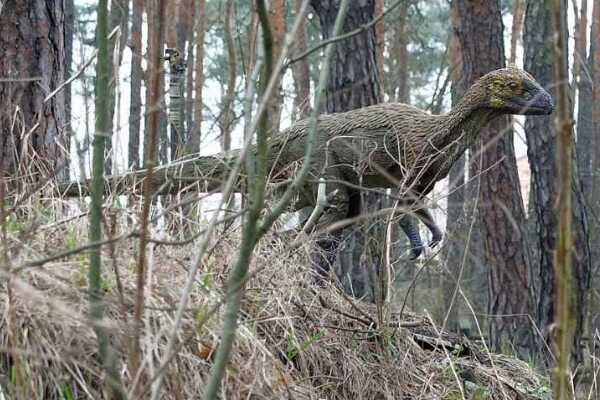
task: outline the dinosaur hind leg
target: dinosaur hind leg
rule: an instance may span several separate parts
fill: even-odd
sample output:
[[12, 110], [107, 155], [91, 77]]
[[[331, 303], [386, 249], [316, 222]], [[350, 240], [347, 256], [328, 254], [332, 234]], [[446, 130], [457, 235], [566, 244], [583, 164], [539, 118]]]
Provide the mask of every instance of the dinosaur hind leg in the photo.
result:
[[399, 224], [402, 229], [408, 238], [410, 243], [411, 253], [410, 259], [414, 260], [418, 258], [422, 252], [424, 247], [423, 244], [418, 227], [418, 220], [414, 218], [414, 215], [406, 214], [400, 219]]
[[429, 245], [430, 247], [434, 247], [442, 240], [443, 234], [435, 222], [431, 214], [428, 209], [423, 206], [423, 207], [416, 210], [415, 211], [416, 216], [421, 220], [430, 231], [432, 235], [432, 239]]
[[341, 231], [326, 232], [327, 228], [332, 224], [341, 220], [347, 217], [349, 208], [349, 197], [348, 192], [345, 186], [338, 183], [326, 182], [326, 189], [327, 203], [321, 215], [316, 223], [314, 230], [318, 234], [316, 242], [318, 247], [311, 253], [311, 260], [316, 272], [317, 282], [322, 284], [326, 278], [337, 257], [337, 252], [341, 239]]
[[409, 239], [411, 246], [411, 250], [412, 254], [411, 259], [415, 259], [419, 257], [424, 248], [419, 232], [416, 217], [428, 228], [432, 235], [432, 239], [428, 246], [435, 247], [442, 239], [443, 234], [435, 222], [431, 214], [419, 197], [413, 194], [404, 204], [413, 208], [412, 213], [404, 216], [399, 223], [404, 232]]

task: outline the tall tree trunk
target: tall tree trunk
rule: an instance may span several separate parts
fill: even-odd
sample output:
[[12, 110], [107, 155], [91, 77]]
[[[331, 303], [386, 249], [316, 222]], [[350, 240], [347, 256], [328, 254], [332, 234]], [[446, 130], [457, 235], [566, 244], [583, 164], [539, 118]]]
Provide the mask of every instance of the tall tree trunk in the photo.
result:
[[[579, 15], [575, 15], [575, 22], [574, 45], [575, 51], [572, 72], [571, 99], [572, 113], [574, 107], [575, 101], [574, 101], [576, 93], [581, 77], [582, 66], [585, 66], [586, 62], [587, 46], [587, 32], [588, 22], [587, 18], [588, 8], [588, 4], [587, 0], [581, 0], [581, 7]], [[573, 6], [577, 14], [577, 6], [576, 2], [573, 2]]]
[[132, 7], [131, 46], [132, 55], [131, 74], [130, 95], [129, 130], [128, 153], [128, 164], [130, 168], [137, 169], [141, 168], [140, 157], [140, 128], [142, 115], [141, 112], [142, 107], [141, 98], [141, 85], [143, 76], [142, 63], [142, 30], [144, 3], [144, 0], [133, 0]]
[[[497, 351], [513, 346], [516, 353], [525, 359], [533, 347], [533, 330], [527, 315], [534, 311], [530, 282], [530, 266], [525, 239], [526, 235], [522, 228], [525, 220], [513, 143], [513, 137], [508, 117], [504, 116], [497, 119], [481, 130], [479, 143], [475, 143], [471, 148], [472, 160], [471, 171], [479, 177], [478, 215], [484, 246], [486, 263], [489, 267], [489, 287], [488, 314], [492, 316], [489, 322], [489, 334], [491, 346]], [[466, 84], [470, 85], [487, 72], [504, 66], [503, 26], [499, 1], [477, 0], [457, 0], [460, 25], [458, 32], [462, 57], [462, 72]]]
[[[195, 7], [194, 8], [193, 0], [179, 0], [177, 11], [176, 42], [176, 46], [181, 52], [185, 52], [186, 48], [186, 43], [190, 41], [192, 30]], [[189, 54], [186, 54], [186, 60], [189, 59]]]
[[522, 33], [522, 29], [524, 13], [524, 7], [523, 0], [513, 0], [513, 16], [511, 38], [510, 56], [509, 60], [510, 64], [516, 64], [516, 56], [517, 46]]
[[[378, 103], [382, 97], [377, 57], [377, 42], [375, 29], [372, 28], [336, 44], [330, 67], [330, 74], [326, 92], [326, 110], [330, 113], [346, 111]], [[351, 236], [345, 244], [345, 250], [339, 255], [339, 268], [336, 273], [348, 291], [357, 296], [366, 296], [374, 300], [376, 284], [372, 272], [378, 269], [381, 261], [376, 259], [367, 261], [365, 255], [369, 254], [376, 257], [383, 252], [384, 234], [383, 224], [370, 222], [368, 226], [374, 228], [368, 233], [366, 227], [352, 235], [352, 228], [345, 230], [342, 236]], [[371, 21], [374, 17], [375, 0], [351, 2], [342, 32], [349, 32]], [[319, 18], [323, 40], [330, 37], [339, 6], [338, 2], [333, 0], [312, 0], [311, 4]], [[366, 195], [356, 191], [351, 197], [350, 216], [370, 212], [364, 205]], [[330, 254], [337, 251], [337, 244], [339, 237], [334, 237], [318, 244]], [[368, 200], [372, 205], [379, 200]]]
[[195, 54], [194, 75], [194, 90], [193, 113], [193, 124], [189, 131], [188, 148], [188, 152], [199, 152], [201, 137], [201, 126], [203, 118], [202, 114], [203, 110], [203, 97], [202, 97], [204, 81], [204, 42], [206, 22], [206, 0], [195, 0], [196, 15], [195, 16], [195, 46], [196, 50]]
[[[24, 185], [54, 174], [57, 179], [63, 180], [68, 177], [65, 167], [68, 156], [69, 142], [65, 127], [65, 93], [61, 90], [48, 101], [44, 102], [45, 97], [65, 81], [65, 58], [64, 3], [59, 1], [29, 0], [11, 3], [5, 6], [0, 14], [0, 68], [0, 77], [13, 80], [0, 83], [0, 175], [6, 177], [10, 189], [22, 189]], [[16, 177], [22, 177], [18, 182]]]
[[[73, 59], [73, 46], [75, 31], [75, 16], [76, 12], [74, 4], [74, 0], [65, 0], [65, 21], [64, 25], [65, 35], [65, 79], [69, 79], [72, 73]], [[69, 83], [65, 88], [65, 129], [67, 141], [66, 144], [70, 144], [70, 139], [73, 135], [72, 122], [72, 87]], [[68, 178], [70, 174], [70, 157], [67, 155], [67, 166], [65, 166], [64, 176]]]
[[[167, 9], [167, 33], [166, 40], [167, 48], [176, 49], [179, 53], [181, 62], [177, 64], [175, 69], [169, 68], [169, 98], [176, 103], [169, 103], [169, 137], [170, 159], [174, 160], [182, 155], [185, 136], [186, 107], [184, 102], [185, 100], [185, 83], [186, 75], [185, 71], [180, 72], [181, 67], [185, 69], [188, 61], [185, 47], [190, 17], [193, 13], [193, 8], [189, 0], [173, 0]], [[175, 84], [176, 81], [180, 83]]]
[[[153, 98], [150, 88], [150, 76], [152, 76], [153, 70], [161, 67], [161, 65], [155, 65], [156, 61], [149, 59], [148, 65], [145, 76], [146, 80], [146, 120], [148, 123], [148, 117], [150, 112], [156, 109], [158, 110], [158, 129], [156, 146], [158, 162], [162, 164], [168, 163], [168, 153], [169, 141], [167, 133], [166, 103], [164, 95], [157, 98]], [[158, 43], [159, 48], [157, 51], [161, 54], [165, 53], [163, 50], [166, 43], [166, 36], [161, 38], [157, 38], [159, 30], [159, 21], [158, 0], [147, 0], [146, 7], [148, 18], [148, 54], [155, 54], [155, 47]], [[160, 93], [164, 93], [164, 75], [160, 75]], [[144, 153], [147, 153], [147, 135], [144, 135]], [[166, 35], [166, 31], [162, 30], [164, 35]]]
[[[591, 35], [590, 61], [593, 80], [592, 89], [592, 125], [591, 130], [588, 134], [591, 139], [591, 182], [590, 199], [588, 203], [588, 212], [590, 223], [590, 243], [597, 243], [600, 237], [600, 140], [597, 136], [600, 131], [600, 17], [600, 0], [594, 0], [593, 7], [592, 36]], [[598, 274], [600, 271], [600, 249], [596, 246], [592, 246], [591, 257], [594, 261], [592, 266], [593, 288], [598, 288]], [[590, 306], [592, 309], [590, 315], [597, 315], [599, 307], [597, 301], [591, 301]], [[593, 333], [600, 323], [597, 319], [594, 326], [591, 321], [589, 327]]]
[[[118, 116], [118, 108], [120, 101], [120, 94], [117, 95], [119, 82], [118, 80], [119, 72], [114, 70], [114, 66], [121, 64], [124, 48], [127, 42], [128, 34], [128, 24], [129, 0], [111, 0], [111, 5], [109, 19], [109, 33], [117, 27], [120, 27], [120, 36], [114, 38], [110, 40], [109, 49], [109, 55], [111, 62], [109, 67], [110, 77], [110, 91], [108, 108], [109, 116], [109, 128], [111, 132], [115, 131], [114, 127], [115, 113], [116, 111]], [[112, 137], [106, 140], [105, 172], [108, 176], [112, 173], [113, 155]], [[118, 52], [115, 59], [114, 49], [118, 46]]]
[[[250, 81], [252, 73], [256, 63], [256, 53], [257, 45], [258, 27], [259, 23], [257, 10], [256, 7], [256, 0], [251, 0], [251, 4], [250, 8], [251, 18], [247, 30], [247, 34], [248, 40], [245, 47], [245, 56], [244, 71], [246, 82], [246, 88]], [[292, 45], [296, 46], [302, 40], [299, 36]], [[300, 28], [299, 32], [303, 30]]]
[[[335, 49], [334, 57], [330, 66], [330, 76], [327, 91], [327, 113], [346, 111], [378, 103], [382, 96], [379, 82], [380, 78], [377, 61], [377, 40], [375, 34], [375, 30], [372, 28], [362, 33], [337, 43]], [[348, 32], [372, 21], [374, 14], [374, 0], [354, 2], [349, 6], [348, 16], [345, 21], [343, 31]], [[338, 9], [338, 2], [333, 0], [311, 0], [311, 4], [319, 18], [323, 39], [329, 39]]]
[[[538, 325], [544, 332], [547, 340], [551, 343], [555, 309], [555, 275], [553, 267], [554, 253], [556, 246], [556, 229], [558, 221], [556, 211], [557, 187], [556, 143], [552, 117], [526, 118], [525, 130], [528, 147], [528, 156], [533, 178], [533, 195], [537, 220], [536, 227], [540, 257], [540, 263], [535, 269], [540, 276], [540, 293], [538, 293], [537, 317]], [[524, 34], [525, 67], [542, 85], [551, 90], [555, 90], [553, 75], [554, 54], [553, 37], [555, 30], [553, 26], [550, 2], [528, 1], [525, 15]], [[578, 252], [572, 257], [573, 281], [575, 286], [573, 304], [575, 317], [574, 322], [574, 345], [573, 363], [581, 360], [581, 340], [586, 309], [586, 295], [589, 282], [590, 262], [589, 248], [587, 240], [587, 224], [581, 189], [578, 180], [574, 178], [572, 194], [573, 243]], [[544, 343], [539, 343], [540, 351], [545, 351]], [[577, 155], [573, 153], [574, 160]]]
[[395, 24], [395, 39], [392, 47], [395, 69], [393, 76], [395, 82], [394, 89], [396, 101], [405, 103], [409, 103], [410, 99], [409, 73], [408, 66], [409, 55], [408, 53], [409, 35], [408, 12], [409, 2], [404, 0], [400, 7], [398, 20]]
[[[309, 117], [311, 111], [310, 100], [310, 71], [307, 57], [306, 57], [292, 64], [292, 72], [295, 90], [293, 118], [300, 119]], [[293, 57], [298, 56], [307, 50], [307, 31], [306, 24], [302, 24], [293, 43], [292, 54]], [[303, 0], [294, 0], [294, 7], [295, 17], [299, 14]]]
[[[182, 0], [170, 0], [168, 5], [166, 8], [166, 29], [165, 40], [167, 48], [177, 48], [177, 28], [180, 23], [177, 18], [179, 14], [178, 9], [181, 5]], [[184, 49], [179, 49], [182, 51]]]
[[[592, 170], [593, 138], [593, 121], [592, 117], [593, 109], [592, 99], [593, 81], [594, 77], [592, 68], [593, 62], [593, 53], [596, 47], [594, 41], [591, 40], [589, 53], [586, 57], [586, 63], [582, 69], [583, 73], [579, 75], [577, 83], [578, 97], [577, 137], [576, 146], [579, 175], [586, 206], [591, 207]], [[590, 222], [593, 223], [594, 219], [593, 213], [590, 213]], [[592, 21], [592, 38], [595, 30], [594, 24]]]
[[[95, 129], [93, 143], [92, 176], [92, 189], [90, 199], [90, 206], [88, 236], [89, 243], [97, 243], [103, 240], [102, 229], [102, 209], [104, 201], [103, 189], [104, 185], [105, 149], [105, 144], [112, 135], [110, 124], [109, 102], [111, 97], [110, 82], [110, 67], [111, 63], [108, 40], [108, 18], [107, 0], [99, 0], [97, 10], [96, 40], [98, 51], [96, 70], [95, 115]], [[124, 396], [120, 380], [119, 367], [113, 354], [107, 329], [99, 323], [104, 317], [105, 308], [101, 286], [102, 267], [101, 248], [97, 246], [89, 251], [88, 281], [89, 313], [90, 324], [94, 329], [97, 341], [97, 354], [106, 375], [106, 381], [104, 389], [107, 393], [107, 397], [121, 400]]]
[[557, 194], [556, 205], [558, 216], [558, 224], [556, 228], [557, 241], [554, 258], [555, 282], [556, 293], [555, 304], [553, 344], [555, 363], [552, 386], [555, 400], [570, 400], [574, 393], [571, 389], [571, 372], [570, 365], [573, 342], [573, 331], [572, 320], [574, 314], [572, 308], [571, 299], [573, 292], [571, 264], [571, 256], [573, 252], [572, 229], [571, 196], [573, 177], [572, 169], [575, 164], [573, 159], [574, 149], [574, 139], [572, 111], [569, 95], [568, 64], [568, 30], [566, 1], [558, 0], [552, 2], [552, 12], [554, 31], [553, 39], [554, 47], [554, 65], [553, 69], [555, 86], [556, 108], [554, 122], [557, 145], [556, 161], [557, 165]]
[[195, 44], [195, 29], [196, 9], [194, 0], [189, 0], [189, 9], [187, 13], [189, 16], [189, 23], [186, 36], [187, 41], [186, 58], [187, 63], [186, 76], [186, 101], [185, 105], [186, 127], [184, 141], [184, 151], [189, 152], [189, 147], [188, 143], [193, 125], [193, 107], [194, 103], [193, 99], [194, 93], [194, 76], [195, 56], [194, 52]]
[[[464, 252], [468, 243], [464, 239], [468, 230], [465, 218], [465, 158], [463, 154], [450, 170], [448, 187], [446, 237], [447, 243], [445, 249], [445, 268], [442, 277], [442, 288], [445, 308], [444, 313], [445, 328], [454, 332], [458, 332], [460, 327], [458, 312], [462, 300], [458, 295], [458, 285], [462, 285]], [[451, 75], [452, 85], [451, 89], [452, 105], [456, 104], [464, 94], [466, 88], [464, 83], [461, 79], [461, 62], [460, 43], [457, 33], [460, 24], [457, 3], [453, 2], [451, 6], [450, 16], [451, 26], [449, 34], [449, 71]]]
[[[275, 61], [279, 58], [284, 41], [286, 29], [285, 24], [285, 0], [270, 0], [269, 21], [271, 29], [271, 33], [273, 38], [273, 60]], [[282, 78], [280, 75], [277, 83], [276, 81], [276, 91], [269, 100], [269, 117], [271, 121], [271, 127], [274, 132], [279, 132], [282, 106], [283, 102], [282, 87]]]
[[[384, 19], [380, 19], [375, 25], [375, 30], [377, 62], [378, 72], [380, 79], [380, 91], [382, 97], [385, 92], [384, 71], [385, 58], [384, 60], [385, 48], [385, 23]], [[375, 4], [374, 17], [381, 15], [384, 11], [384, 0], [375, 0]]]
[[222, 147], [222, 151], [229, 151], [231, 148], [231, 136], [233, 128], [234, 118], [234, 109], [235, 91], [237, 72], [237, 65], [235, 45], [233, 35], [233, 28], [235, 21], [235, 13], [233, 0], [226, 0], [224, 18], [224, 32], [225, 46], [227, 53], [227, 63], [228, 67], [227, 80], [227, 85], [225, 93], [223, 97], [222, 106], [222, 119], [221, 123]]

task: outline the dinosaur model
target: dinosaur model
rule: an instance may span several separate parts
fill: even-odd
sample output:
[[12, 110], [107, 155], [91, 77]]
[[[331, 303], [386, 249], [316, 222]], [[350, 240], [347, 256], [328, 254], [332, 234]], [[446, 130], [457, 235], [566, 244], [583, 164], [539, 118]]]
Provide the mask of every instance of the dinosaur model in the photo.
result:
[[[363, 188], [395, 188], [405, 204], [428, 228], [432, 234], [432, 246], [441, 240], [442, 235], [422, 201], [433, 188], [435, 183], [447, 176], [452, 165], [476, 139], [481, 128], [494, 118], [504, 114], [541, 115], [552, 113], [554, 106], [550, 95], [526, 72], [515, 67], [508, 67], [488, 73], [473, 84], [466, 92], [461, 102], [445, 115], [433, 115], [409, 105], [398, 103], [384, 103], [342, 113], [320, 115], [318, 120], [317, 141], [308, 180], [298, 194], [295, 209], [317, 205], [319, 182], [325, 182], [327, 206], [316, 224], [317, 228], [327, 226], [337, 221], [356, 215], [352, 202]], [[164, 192], [175, 192], [200, 181], [206, 191], [218, 190], [229, 172], [239, 152], [231, 152], [210, 156], [198, 156], [155, 169], [154, 188], [162, 187]], [[270, 170], [269, 182], [284, 184], [292, 179], [298, 167], [303, 161], [309, 124], [309, 120], [301, 120], [270, 140], [268, 155]], [[144, 170], [110, 181], [117, 192], [131, 190], [144, 177]], [[422, 245], [416, 226], [412, 223], [403, 223], [402, 227], [410, 239], [414, 257], [419, 256]], [[324, 271], [328, 271], [336, 246], [326, 241], [320, 243], [329, 255], [319, 262]], [[72, 184], [64, 189], [67, 194], [80, 195], [83, 187]]]

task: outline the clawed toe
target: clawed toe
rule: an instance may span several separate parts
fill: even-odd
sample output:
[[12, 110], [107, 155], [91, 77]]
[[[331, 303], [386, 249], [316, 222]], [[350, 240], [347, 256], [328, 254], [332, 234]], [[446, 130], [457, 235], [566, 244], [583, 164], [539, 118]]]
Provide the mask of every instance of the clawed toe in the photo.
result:
[[413, 247], [411, 250], [411, 253], [410, 260], [416, 260], [421, 255], [423, 251], [423, 247], [421, 246], [417, 247]]
[[437, 246], [442, 240], [442, 236], [437, 236], [433, 237], [429, 245], [430, 248], [433, 248]]

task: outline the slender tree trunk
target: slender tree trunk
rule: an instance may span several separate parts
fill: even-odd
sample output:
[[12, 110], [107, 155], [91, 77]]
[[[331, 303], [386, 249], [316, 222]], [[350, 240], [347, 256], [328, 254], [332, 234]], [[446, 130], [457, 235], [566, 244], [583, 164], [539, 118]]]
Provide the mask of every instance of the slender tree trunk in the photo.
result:
[[[464, 253], [467, 245], [465, 238], [469, 228], [465, 219], [465, 159], [464, 155], [450, 168], [448, 190], [446, 236], [447, 244], [445, 248], [445, 269], [441, 276], [445, 309], [445, 328], [454, 332], [458, 332], [460, 328], [458, 310], [462, 300], [458, 295], [458, 285], [462, 285]], [[449, 71], [452, 81], [451, 93], [452, 103], [456, 104], [463, 95], [466, 89], [464, 83], [461, 79], [461, 62], [460, 43], [457, 32], [460, 23], [457, 4], [455, 1], [451, 6], [450, 16], [451, 24], [449, 43]]]
[[[98, 48], [98, 57], [96, 67], [96, 73], [97, 85], [95, 99], [95, 107], [96, 119], [93, 146], [93, 161], [89, 232], [89, 243], [99, 243], [102, 239], [102, 213], [103, 201], [105, 144], [111, 136], [110, 125], [109, 98], [111, 94], [109, 82], [110, 78], [110, 62], [108, 39], [108, 21], [107, 0], [100, 0], [98, 4], [98, 10], [96, 40]], [[103, 318], [105, 308], [101, 286], [101, 248], [98, 246], [90, 250], [89, 255], [88, 285], [89, 297], [89, 316], [97, 338], [98, 355], [107, 376], [106, 381], [106, 386], [110, 398], [120, 399], [125, 398], [121, 384], [120, 377], [111, 346], [109, 334], [106, 328], [99, 323]]]
[[[167, 134], [167, 130], [166, 105], [164, 95], [158, 99], [154, 99], [151, 94], [149, 77], [152, 76], [153, 70], [162, 66], [156, 64], [156, 60], [149, 60], [147, 69], [145, 74], [146, 82], [146, 92], [145, 99], [146, 108], [145, 112], [146, 126], [148, 126], [148, 116], [151, 111], [158, 108], [158, 122], [157, 145], [158, 162], [163, 164], [168, 163], [168, 148], [169, 142]], [[145, 2], [148, 18], [148, 36], [147, 40], [148, 44], [148, 54], [154, 54], [157, 43], [159, 47], [158, 52], [162, 54], [164, 46], [166, 42], [165, 37], [156, 40], [156, 36], [159, 32], [158, 25], [159, 23], [158, 0], [149, 0]], [[160, 93], [164, 93], [164, 76], [160, 76]], [[144, 135], [144, 152], [146, 152], [148, 139], [147, 135]]]
[[[167, 48], [177, 48], [177, 29], [179, 24], [178, 17], [179, 13], [178, 10], [181, 5], [182, 0], [170, 0], [166, 8], [166, 29], [165, 40]], [[182, 51], [184, 49], [179, 49]]]
[[193, 115], [193, 123], [189, 133], [188, 148], [188, 152], [198, 152], [201, 139], [201, 126], [203, 118], [202, 114], [203, 110], [203, 97], [204, 73], [203, 69], [204, 65], [204, 44], [206, 17], [206, 0], [195, 0], [196, 15], [195, 22], [195, 46], [196, 50], [195, 54], [194, 75], [194, 92]]
[[195, 31], [196, 9], [194, 0], [189, 0], [189, 8], [188, 12], [190, 20], [189, 19], [188, 31], [186, 36], [187, 40], [186, 61], [187, 61], [186, 78], [186, 101], [185, 105], [186, 127], [186, 133], [185, 138], [184, 151], [189, 152], [189, 143], [188, 145], [193, 124], [193, 109], [194, 103], [193, 99], [194, 93], [194, 81], [195, 59], [194, 49], [195, 47]]
[[395, 41], [392, 47], [394, 55], [394, 64], [396, 67], [396, 71], [395, 75], [397, 90], [395, 98], [397, 102], [410, 103], [410, 90], [408, 64], [409, 56], [408, 52], [409, 36], [408, 11], [409, 4], [408, 1], [404, 1], [400, 6], [398, 21], [395, 25]]
[[[588, 21], [587, 17], [588, 9], [588, 4], [587, 0], [581, 0], [581, 7], [579, 16], [575, 14], [575, 32], [574, 45], [575, 49], [573, 66], [572, 70], [571, 99], [573, 100], [571, 103], [572, 108], [571, 112], [573, 112], [575, 102], [574, 101], [577, 89], [579, 84], [582, 67], [586, 64], [587, 44], [587, 33]], [[576, 2], [573, 2], [574, 9], [577, 11], [577, 6]]]
[[[490, 345], [497, 351], [513, 347], [519, 356], [526, 358], [533, 347], [533, 329], [527, 316], [534, 312], [530, 282], [530, 270], [526, 242], [526, 234], [523, 230], [525, 218], [513, 144], [513, 137], [508, 117], [504, 116], [497, 119], [481, 130], [479, 143], [475, 143], [471, 149], [472, 158], [471, 171], [479, 177], [478, 215], [484, 246], [486, 263], [489, 267], [489, 297], [488, 304]], [[478, 78], [490, 71], [504, 66], [503, 26], [499, 1], [475, 0], [457, 0], [460, 25], [458, 32], [462, 57], [462, 73], [467, 85], [471, 85]], [[480, 54], [487, 54], [483, 59]]]
[[[254, 68], [256, 63], [256, 54], [257, 44], [258, 26], [259, 24], [257, 11], [256, 8], [256, 0], [251, 0], [251, 18], [248, 26], [247, 33], [248, 40], [246, 48], [245, 46], [246, 55], [245, 59], [247, 60], [244, 65], [245, 69], [244, 71], [246, 82], [246, 86], [248, 86]], [[302, 39], [298, 38], [295, 42], [296, 44]]]
[[573, 333], [572, 318], [575, 314], [571, 304], [572, 289], [571, 255], [573, 251], [572, 228], [571, 196], [573, 176], [572, 172], [574, 148], [572, 109], [569, 102], [568, 59], [567, 43], [568, 39], [566, 12], [566, 1], [557, 0], [553, 2], [554, 52], [554, 80], [556, 84], [556, 104], [555, 129], [557, 141], [557, 177], [558, 185], [557, 196], [558, 224], [556, 228], [557, 244], [554, 259], [555, 283], [556, 287], [556, 303], [554, 319], [555, 340], [554, 345], [556, 361], [553, 384], [554, 397], [558, 400], [567, 400], [572, 398], [570, 361], [573, 344]]
[[[382, 19], [376, 23], [375, 27], [375, 31], [377, 60], [377, 64], [378, 72], [380, 79], [380, 94], [382, 97], [380, 101], [383, 101], [383, 96], [385, 92], [384, 73], [384, 67], [385, 61], [384, 57], [385, 51], [385, 42], [386, 44], [385, 35], [385, 23], [384, 19]], [[375, 0], [375, 4], [374, 17], [381, 15], [384, 11], [384, 0]]]
[[509, 60], [510, 64], [516, 64], [516, 57], [517, 45], [520, 39], [522, 33], [522, 29], [524, 13], [524, 5], [523, 0], [513, 0], [513, 16], [511, 38], [510, 56]]
[[60, 91], [48, 101], [44, 102], [46, 95], [65, 81], [65, 35], [63, 23], [56, 23], [65, 19], [63, 2], [36, 0], [7, 3], [0, 14], [0, 62], [0, 77], [14, 80], [0, 84], [0, 173], [5, 176], [10, 189], [21, 189], [27, 184], [53, 175], [61, 181], [69, 177], [65, 168], [68, 156], [69, 142], [66, 128], [65, 95], [64, 91]]
[[141, 85], [143, 76], [142, 63], [142, 31], [144, 0], [133, 0], [132, 7], [131, 48], [132, 54], [130, 100], [129, 133], [128, 152], [128, 163], [130, 168], [139, 169], [141, 165], [140, 160], [140, 128], [142, 116], [141, 112], [142, 108], [141, 97]]
[[233, 128], [234, 118], [234, 109], [235, 91], [237, 72], [237, 60], [234, 40], [233, 35], [233, 29], [235, 21], [235, 13], [233, 0], [226, 0], [224, 18], [224, 28], [225, 46], [227, 53], [227, 63], [228, 67], [226, 92], [223, 97], [222, 105], [222, 126], [221, 130], [222, 138], [222, 151], [228, 151], [231, 149], [231, 136]]
[[[292, 64], [292, 72], [294, 83], [295, 92], [294, 103], [294, 109], [293, 118], [298, 119], [307, 118], [310, 114], [311, 110], [310, 101], [310, 71], [307, 57]], [[300, 28], [293, 43], [292, 56], [298, 56], [307, 50], [307, 29], [304, 23]], [[303, 0], [294, 0], [294, 10], [296, 16], [299, 13]]]
[[[591, 139], [591, 144], [590, 148], [591, 156], [591, 184], [589, 202], [587, 203], [590, 226], [590, 243], [597, 243], [600, 237], [600, 140], [597, 136], [600, 131], [600, 75], [600, 0], [594, 0], [593, 5], [593, 11], [592, 34], [591, 39], [592, 45], [590, 50], [593, 82], [592, 87], [592, 127], [588, 135]], [[600, 248], [597, 246], [591, 246], [591, 257], [593, 261], [592, 268], [592, 280], [594, 289], [598, 289], [598, 274], [600, 270]], [[599, 308], [597, 301], [590, 301], [590, 316], [598, 316]], [[588, 327], [588, 332], [595, 332], [600, 322], [596, 318], [595, 325], [593, 320], [591, 320]]]
[[[595, 47], [593, 39], [590, 44], [590, 52], [587, 56], [587, 60], [583, 69], [584, 73], [580, 74], [577, 85], [578, 91], [578, 102], [577, 135], [576, 147], [577, 153], [579, 175], [586, 205], [587, 207], [591, 207], [592, 169], [592, 157], [593, 151], [592, 147], [593, 135], [593, 121], [592, 117], [593, 109], [592, 99], [593, 81], [594, 77], [592, 68], [593, 62], [593, 54]], [[590, 222], [593, 222], [594, 217], [593, 212], [590, 216]], [[592, 34], [593, 36], [595, 27], [592, 22]]]
[[[173, 0], [167, 9], [167, 36], [166, 38], [167, 48], [176, 49], [180, 55], [181, 63], [173, 70], [169, 67], [169, 97], [171, 101], [175, 101], [177, 104], [169, 103], [169, 137], [170, 159], [174, 160], [182, 156], [185, 139], [186, 120], [185, 89], [185, 71], [179, 77], [178, 68], [186, 68], [187, 58], [185, 45], [190, 17], [193, 13], [193, 7], [190, 0]], [[176, 85], [177, 89], [173, 89], [173, 85], [176, 80], [180, 82]], [[170, 72], [175, 71], [175, 76]]]
[[[537, 240], [540, 251], [540, 263], [535, 269], [540, 277], [540, 293], [538, 293], [537, 316], [538, 326], [545, 333], [548, 343], [552, 343], [553, 332], [550, 331], [555, 321], [555, 291], [554, 252], [556, 248], [556, 231], [558, 220], [556, 207], [557, 197], [557, 176], [558, 168], [556, 160], [557, 145], [552, 122], [553, 117], [527, 117], [525, 126], [528, 148], [528, 156], [534, 184], [533, 199], [535, 203]], [[555, 30], [552, 21], [550, 2], [528, 1], [525, 16], [524, 33], [525, 69], [532, 73], [538, 81], [555, 95], [555, 88], [553, 72], [554, 56], [553, 38]], [[573, 229], [573, 243], [577, 251], [572, 257], [573, 281], [575, 285], [574, 296], [572, 303], [575, 317], [573, 323], [575, 333], [572, 359], [573, 363], [581, 361], [581, 340], [586, 309], [586, 295], [589, 282], [590, 263], [587, 222], [581, 189], [578, 180], [574, 178], [571, 193]], [[539, 343], [539, 348], [545, 353], [545, 343]], [[572, 157], [576, 160], [574, 151]]]
[[[64, 26], [65, 34], [65, 81], [71, 77], [73, 64], [73, 44], [75, 32], [75, 16], [76, 12], [74, 4], [74, 0], [65, 0], [65, 22]], [[69, 145], [68, 150], [70, 150], [70, 145], [71, 139], [73, 137], [72, 120], [72, 87], [69, 83], [65, 88], [65, 123], [66, 139], [65, 144]], [[70, 175], [70, 155], [67, 155], [67, 166], [65, 166], [64, 176], [68, 178]]]
[[[109, 116], [109, 128], [112, 133], [114, 129], [115, 111], [118, 116], [118, 106], [120, 102], [120, 94], [117, 89], [119, 84], [118, 78], [120, 72], [114, 70], [115, 58], [114, 50], [118, 45], [118, 53], [116, 56], [116, 64], [120, 66], [124, 49], [127, 42], [128, 34], [128, 24], [129, 0], [111, 0], [111, 5], [109, 17], [109, 33], [117, 27], [119, 27], [121, 32], [117, 42], [117, 37], [110, 40], [109, 47], [109, 51], [110, 63], [109, 67], [110, 79], [110, 92], [108, 108]], [[105, 168], [105, 172], [108, 176], [112, 173], [113, 155], [112, 138], [109, 138], [106, 142]]]
[[[284, 41], [286, 28], [285, 23], [285, 0], [270, 0], [269, 21], [271, 28], [271, 32], [273, 36], [273, 59], [276, 60], [279, 58]], [[269, 101], [269, 117], [271, 121], [271, 126], [274, 132], [279, 132], [283, 100], [282, 89], [282, 78], [280, 75], [275, 87], [279, 88]]]

